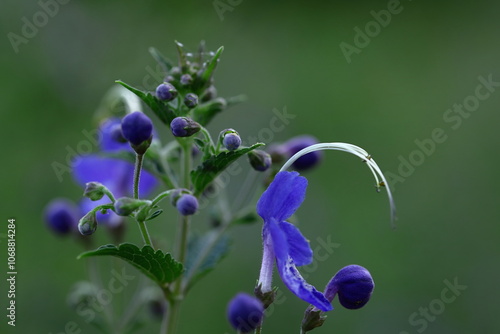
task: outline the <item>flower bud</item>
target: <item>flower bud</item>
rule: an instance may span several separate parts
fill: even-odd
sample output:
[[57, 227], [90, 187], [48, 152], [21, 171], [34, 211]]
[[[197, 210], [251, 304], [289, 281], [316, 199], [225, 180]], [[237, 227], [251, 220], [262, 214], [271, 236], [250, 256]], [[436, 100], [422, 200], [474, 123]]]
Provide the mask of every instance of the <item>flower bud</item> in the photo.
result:
[[[318, 143], [318, 141], [315, 137], [311, 136], [304, 135], [302, 136], [298, 136], [291, 139], [284, 143], [282, 146], [284, 150], [288, 155], [289, 158], [301, 150], [307, 147]], [[295, 169], [301, 171], [309, 169], [317, 165], [321, 159], [322, 156], [321, 151], [314, 151], [303, 156], [296, 160], [292, 165]]]
[[260, 171], [266, 171], [270, 166], [272, 162], [271, 157], [269, 154], [261, 150], [254, 150], [248, 153], [248, 155], [249, 161], [251, 165], [255, 170]]
[[193, 80], [192, 76], [189, 74], [185, 74], [181, 76], [180, 81], [181, 85], [186, 86], [191, 84]]
[[325, 297], [331, 302], [337, 293], [338, 294], [341, 305], [348, 309], [358, 309], [364, 306], [369, 300], [372, 294], [374, 287], [374, 282], [368, 270], [361, 266], [357, 265], [349, 265], [338, 271], [328, 284], [325, 290]]
[[250, 333], [261, 324], [264, 314], [264, 309], [262, 303], [256, 298], [245, 293], [238, 293], [229, 303], [227, 309], [227, 317], [232, 327], [242, 333]]
[[86, 183], [86, 187], [84, 191], [83, 196], [87, 197], [93, 201], [96, 201], [101, 199], [105, 194], [104, 190], [105, 186], [98, 182], [88, 182], [90, 183]]
[[221, 132], [220, 137], [223, 145], [227, 150], [232, 151], [238, 149], [241, 144], [241, 139], [239, 135], [235, 130], [231, 129], [226, 129]]
[[78, 209], [74, 203], [66, 199], [54, 199], [47, 205], [44, 211], [44, 217], [48, 227], [57, 234], [61, 235], [65, 235], [71, 233], [76, 227], [78, 223]]
[[215, 99], [217, 95], [217, 88], [216, 90], [215, 86], [211, 85], [203, 92], [200, 98], [200, 99], [202, 102], [206, 102], [210, 100]]
[[171, 84], [167, 82], [165, 82], [161, 84], [156, 88], [156, 96], [161, 100], [166, 102], [171, 101], [177, 97], [178, 93], [175, 87]]
[[96, 231], [97, 227], [96, 211], [89, 211], [85, 216], [81, 218], [78, 225], [78, 229], [81, 234], [87, 236], [92, 234]]
[[121, 143], [126, 143], [127, 141], [123, 135], [121, 125], [120, 123], [112, 125], [109, 131], [110, 138], [116, 142]]
[[326, 320], [326, 316], [322, 314], [323, 312], [315, 307], [311, 306], [309, 306], [305, 311], [301, 326], [303, 332], [306, 333], [313, 330], [314, 328], [321, 327], [325, 321]]
[[197, 212], [198, 206], [198, 201], [195, 196], [188, 194], [183, 194], [177, 199], [176, 204], [175, 203], [177, 209], [183, 216], [192, 215]]
[[114, 210], [117, 215], [122, 216], [128, 216], [143, 205], [148, 203], [145, 201], [126, 197], [122, 197], [122, 198], [117, 199], [115, 203], [114, 204]]
[[143, 113], [138, 111], [129, 114], [125, 116], [122, 120], [121, 125], [123, 135], [131, 144], [136, 146], [140, 145], [145, 142], [150, 141], [152, 136], [153, 126], [152, 121]]
[[197, 106], [198, 104], [198, 97], [197, 95], [192, 93], [187, 93], [184, 99], [184, 103], [187, 107], [191, 109]]
[[170, 125], [173, 135], [177, 137], [188, 137], [200, 131], [201, 125], [198, 123], [187, 117], [177, 117], [172, 120]]

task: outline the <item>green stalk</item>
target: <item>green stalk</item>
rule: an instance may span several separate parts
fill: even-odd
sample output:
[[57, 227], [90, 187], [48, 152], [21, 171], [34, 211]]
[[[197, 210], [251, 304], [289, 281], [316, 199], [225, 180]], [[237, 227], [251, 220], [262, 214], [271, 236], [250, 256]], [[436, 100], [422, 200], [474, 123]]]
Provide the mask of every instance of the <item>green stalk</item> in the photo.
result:
[[141, 169], [142, 169], [143, 159], [144, 156], [141, 154], [136, 154], [135, 166], [134, 173], [134, 182], [133, 193], [134, 199], [138, 199], [139, 197], [139, 185]]
[[[182, 278], [180, 277], [174, 282], [173, 293], [173, 298], [170, 299], [170, 307], [167, 313], [166, 325], [162, 327], [162, 331], [166, 330], [165, 334], [173, 334], [176, 329], [179, 316], [181, 303], [184, 298], [182, 288]], [[187, 250], [187, 241], [189, 232], [190, 216], [182, 216], [180, 222], [180, 227], [178, 252], [178, 260], [181, 264], [185, 262]], [[183, 185], [186, 189], [190, 189], [190, 184], [191, 158], [191, 142], [185, 142], [181, 144], [183, 151], [183, 164], [181, 170], [183, 174]]]
[[[134, 174], [133, 193], [134, 199], [139, 199], [139, 187], [140, 175], [142, 167], [144, 155], [142, 154], [136, 154], [136, 158], [135, 165]], [[144, 221], [137, 220], [143, 239], [144, 243], [154, 248], [146, 225]]]

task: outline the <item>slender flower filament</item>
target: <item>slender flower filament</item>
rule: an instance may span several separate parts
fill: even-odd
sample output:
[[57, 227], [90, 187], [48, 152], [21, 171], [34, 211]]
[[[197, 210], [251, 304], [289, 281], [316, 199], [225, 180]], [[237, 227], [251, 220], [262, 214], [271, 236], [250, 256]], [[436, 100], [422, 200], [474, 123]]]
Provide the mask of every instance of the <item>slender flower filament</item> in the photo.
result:
[[320, 150], [335, 150], [350, 153], [360, 158], [366, 163], [375, 178], [377, 190], [378, 192], [381, 185], [386, 187], [390, 206], [391, 218], [391, 227], [395, 227], [394, 221], [397, 219], [396, 214], [396, 209], [391, 191], [388, 183], [383, 173], [377, 164], [372, 158], [370, 154], [360, 147], [352, 144], [339, 142], [333, 142], [331, 143], [321, 143], [312, 145], [305, 148], [293, 155], [283, 166], [280, 171], [284, 171], [290, 167], [297, 159], [309, 153]]

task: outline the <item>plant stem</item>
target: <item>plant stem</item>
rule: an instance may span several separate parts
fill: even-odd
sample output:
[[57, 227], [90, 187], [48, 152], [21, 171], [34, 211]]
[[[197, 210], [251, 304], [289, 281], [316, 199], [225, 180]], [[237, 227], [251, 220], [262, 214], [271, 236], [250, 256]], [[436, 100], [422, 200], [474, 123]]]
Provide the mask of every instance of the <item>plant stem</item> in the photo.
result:
[[137, 221], [145, 244], [150, 246], [153, 248], [154, 248], [146, 225], [147, 224], [143, 221]]
[[[139, 199], [139, 187], [140, 175], [142, 167], [144, 154], [136, 154], [135, 168], [134, 171], [133, 193], [134, 199]], [[153, 245], [146, 225], [144, 221], [137, 220], [143, 239], [144, 243], [152, 247]]]
[[136, 154], [135, 168], [134, 171], [134, 178], [133, 193], [134, 199], [138, 199], [139, 197], [139, 187], [140, 175], [144, 156], [141, 154]]
[[[166, 325], [162, 325], [162, 331], [166, 330], [165, 334], [173, 334], [176, 328], [179, 316], [180, 308], [182, 300], [183, 300], [182, 277], [179, 277], [174, 283], [173, 294], [173, 298], [170, 299], [170, 307], [167, 312]], [[189, 232], [190, 216], [181, 216], [180, 223], [179, 243], [177, 255], [179, 263], [184, 263], [186, 258], [187, 248], [187, 241]], [[185, 142], [180, 144], [183, 150], [183, 164], [181, 170], [183, 174], [183, 185], [186, 189], [190, 189], [191, 154], [191, 142]]]

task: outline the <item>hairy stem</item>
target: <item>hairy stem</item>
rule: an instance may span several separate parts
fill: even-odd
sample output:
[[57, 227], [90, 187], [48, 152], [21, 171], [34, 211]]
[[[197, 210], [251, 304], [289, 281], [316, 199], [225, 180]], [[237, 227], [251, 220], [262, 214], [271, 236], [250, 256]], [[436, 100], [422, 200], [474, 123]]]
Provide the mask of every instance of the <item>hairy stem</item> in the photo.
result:
[[138, 199], [139, 197], [139, 187], [140, 175], [142, 167], [143, 159], [144, 156], [141, 154], [136, 154], [136, 156], [134, 174], [133, 193], [134, 199]]

